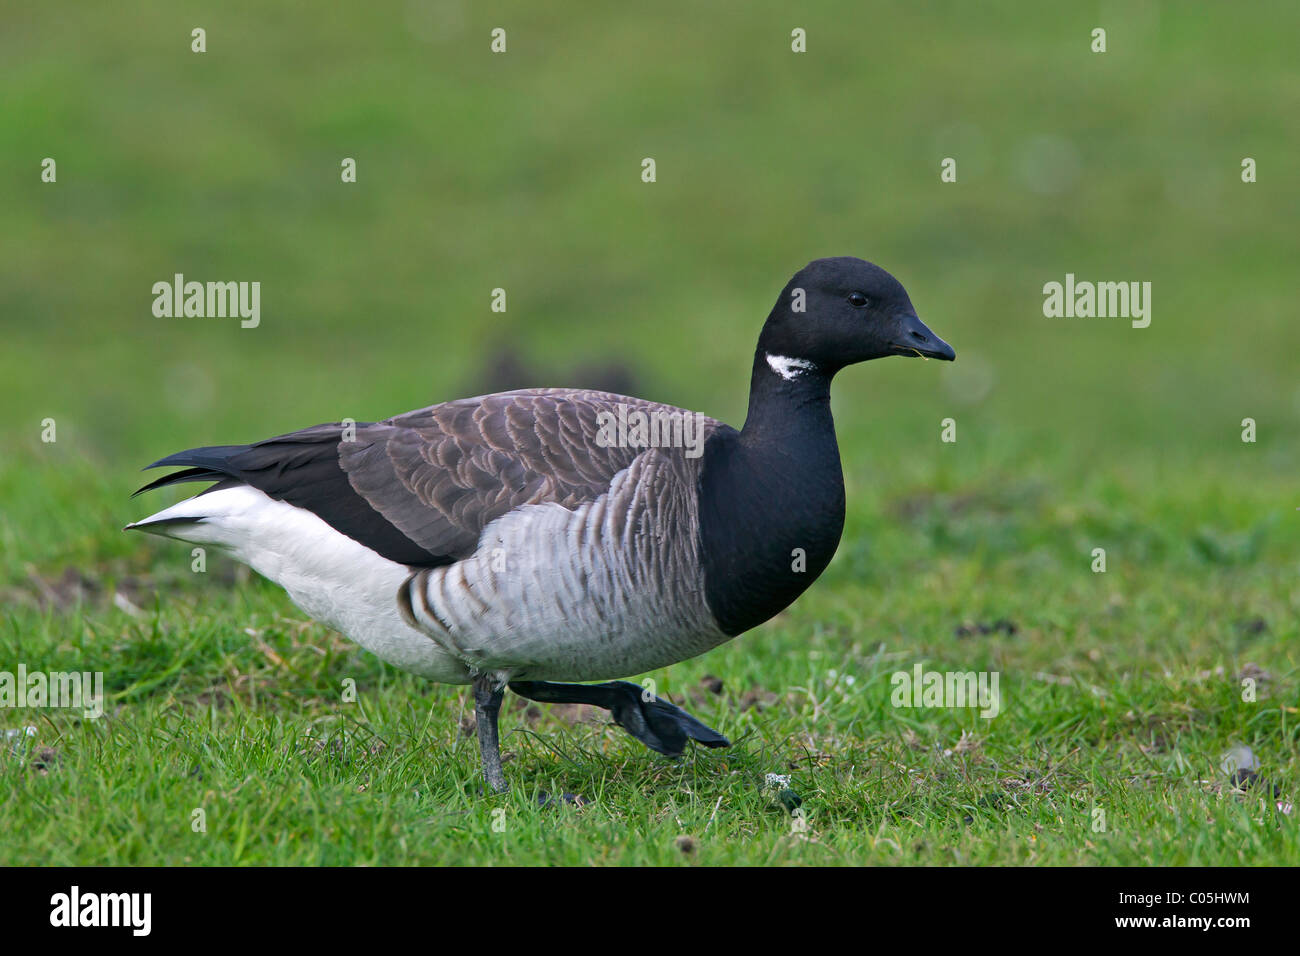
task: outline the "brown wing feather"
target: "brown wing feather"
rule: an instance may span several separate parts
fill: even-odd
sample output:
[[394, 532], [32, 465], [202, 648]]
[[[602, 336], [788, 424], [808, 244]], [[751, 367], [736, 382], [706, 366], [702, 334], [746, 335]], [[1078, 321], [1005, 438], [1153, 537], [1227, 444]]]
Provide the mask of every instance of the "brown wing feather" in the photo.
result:
[[[527, 503], [554, 502], [570, 508], [604, 494], [612, 478], [645, 450], [637, 447], [602, 446], [598, 441], [600, 412], [616, 413], [620, 403], [631, 409], [680, 413], [684, 410], [639, 399], [588, 390], [534, 389], [453, 401], [357, 428], [356, 441], [339, 443], [339, 462], [353, 489], [376, 511], [419, 546], [438, 558], [458, 560], [474, 552], [482, 530], [493, 520]], [[707, 429], [719, 424], [705, 418]]]

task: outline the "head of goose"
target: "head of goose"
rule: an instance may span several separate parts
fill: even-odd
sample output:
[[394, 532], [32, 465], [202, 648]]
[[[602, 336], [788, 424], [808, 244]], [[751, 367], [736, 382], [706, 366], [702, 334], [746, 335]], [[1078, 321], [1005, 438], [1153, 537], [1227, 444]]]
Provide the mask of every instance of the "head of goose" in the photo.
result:
[[788, 380], [811, 371], [828, 378], [848, 365], [892, 355], [955, 360], [955, 351], [920, 320], [903, 285], [884, 269], [853, 256], [817, 259], [798, 272], [786, 285], [768, 317], [759, 339], [759, 352], [773, 372]]

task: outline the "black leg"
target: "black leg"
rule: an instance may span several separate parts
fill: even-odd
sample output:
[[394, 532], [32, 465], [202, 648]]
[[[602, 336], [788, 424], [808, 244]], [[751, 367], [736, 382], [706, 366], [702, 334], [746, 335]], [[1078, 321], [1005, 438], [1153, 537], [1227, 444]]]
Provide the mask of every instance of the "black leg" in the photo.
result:
[[475, 703], [477, 734], [480, 748], [483, 776], [489, 788], [496, 793], [506, 793], [509, 788], [502, 769], [498, 735], [498, 717], [504, 694], [503, 688], [496, 688], [491, 677], [481, 676], [474, 680], [473, 685]]
[[730, 747], [729, 740], [676, 706], [658, 698], [648, 701], [642, 700], [643, 688], [623, 680], [590, 685], [553, 683], [541, 681], [515, 681], [508, 684], [512, 691], [526, 698], [546, 703], [583, 703], [609, 710], [615, 721], [650, 749], [669, 756], [678, 756], [683, 752], [688, 738], [709, 747]]

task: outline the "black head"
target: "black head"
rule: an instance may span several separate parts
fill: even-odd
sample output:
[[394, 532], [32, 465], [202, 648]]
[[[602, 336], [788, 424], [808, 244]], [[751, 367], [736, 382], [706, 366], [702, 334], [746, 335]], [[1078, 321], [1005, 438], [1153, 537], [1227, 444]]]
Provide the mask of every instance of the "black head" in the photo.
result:
[[759, 339], [759, 348], [777, 373], [785, 375], [814, 367], [827, 377], [850, 364], [891, 355], [918, 356], [953, 361], [956, 352], [920, 321], [903, 286], [888, 272], [871, 263], [852, 257], [816, 259], [795, 275], [786, 286], [767, 319]]

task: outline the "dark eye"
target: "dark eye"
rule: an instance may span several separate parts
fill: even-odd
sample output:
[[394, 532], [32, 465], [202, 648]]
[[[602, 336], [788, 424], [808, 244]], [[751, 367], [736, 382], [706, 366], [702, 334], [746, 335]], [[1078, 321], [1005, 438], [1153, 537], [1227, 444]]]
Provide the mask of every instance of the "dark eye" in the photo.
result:
[[848, 300], [855, 308], [863, 308], [867, 306], [868, 300], [866, 296], [859, 292], [853, 292], [848, 295]]

